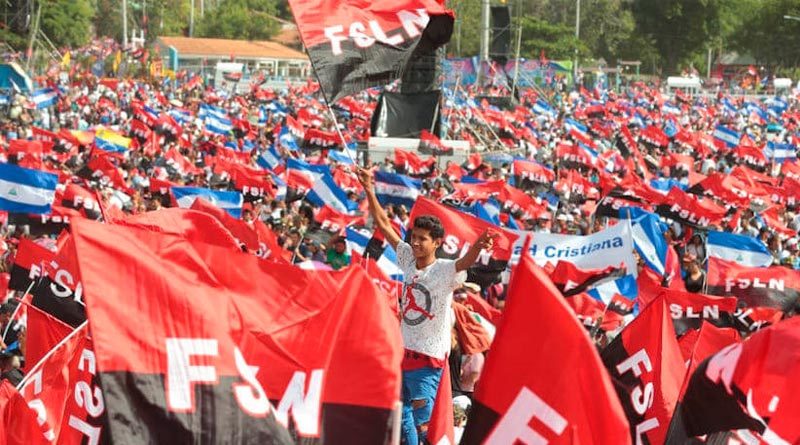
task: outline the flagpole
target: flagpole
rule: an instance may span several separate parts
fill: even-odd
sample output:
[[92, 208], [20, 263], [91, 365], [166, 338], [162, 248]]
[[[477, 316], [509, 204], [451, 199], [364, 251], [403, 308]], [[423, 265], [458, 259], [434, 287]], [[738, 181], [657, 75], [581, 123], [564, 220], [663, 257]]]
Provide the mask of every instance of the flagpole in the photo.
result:
[[[3, 331], [2, 340], [4, 344], [5, 339], [11, 325], [11, 321], [15, 318], [17, 314], [20, 310], [22, 305], [21, 299], [11, 316], [8, 323]], [[37, 281], [32, 281], [28, 288], [23, 295], [23, 297], [29, 293], [36, 282]]]
[[32, 367], [28, 371], [23, 380], [15, 387], [19, 391], [31, 380], [33, 376], [37, 374], [34, 370], [38, 371], [42, 364], [61, 346], [69, 341], [80, 331], [88, 325], [88, 320], [86, 320], [77, 327], [53, 347]]

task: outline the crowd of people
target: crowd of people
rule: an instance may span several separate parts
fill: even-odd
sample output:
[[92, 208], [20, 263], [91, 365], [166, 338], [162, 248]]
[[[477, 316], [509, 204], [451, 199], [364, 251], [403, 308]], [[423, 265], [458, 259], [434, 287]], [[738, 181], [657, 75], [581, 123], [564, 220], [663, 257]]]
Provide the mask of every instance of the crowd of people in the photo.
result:
[[[756, 237], [766, 245], [776, 265], [800, 271], [798, 192], [800, 165], [796, 161], [800, 104], [796, 96], [749, 99], [718, 95], [695, 97], [668, 94], [649, 85], [633, 82], [623, 92], [577, 89], [567, 93], [547, 90], [522, 91], [518, 104], [503, 110], [478, 97], [484, 92], [472, 87], [446, 93], [442, 121], [448, 139], [468, 140], [472, 149], [459, 160], [437, 159], [427, 171], [392, 157], [377, 158], [366, 150], [349, 150], [353, 143], [363, 144], [369, 136], [369, 117], [380, 91], [368, 90], [334, 105], [335, 123], [315, 82], [267, 89], [254, 76], [248, 92], [239, 94], [215, 88], [191, 73], [177, 73], [175, 78], [106, 78], [81, 69], [61, 67], [62, 77], [52, 73], [36, 80], [57, 95], [52, 104], [40, 108], [30, 94], [15, 92], [0, 113], [0, 157], [5, 162], [57, 173], [63, 184], [79, 185], [90, 198], [80, 205], [55, 202], [52, 214], [69, 217], [117, 218], [179, 205], [167, 188], [179, 185], [245, 192], [241, 219], [251, 225], [258, 220], [270, 229], [287, 260], [305, 267], [340, 270], [354, 261], [344, 226], [331, 230], [319, 217], [321, 207], [306, 199], [310, 187], [286, 167], [287, 159], [299, 160], [311, 165], [327, 165], [355, 211], [346, 215], [358, 224], [379, 229], [397, 252], [397, 264], [407, 275], [423, 269], [438, 271], [442, 295], [454, 290], [454, 300], [476, 314], [489, 338], [493, 335], [491, 319], [504, 309], [504, 279], [485, 287], [455, 277], [472, 263], [434, 266], [433, 251], [418, 252], [399, 238], [401, 228], [412, 226], [429, 232], [408, 235], [437, 238], [435, 222], [410, 221], [411, 207], [385, 204], [381, 211], [371, 187], [371, 172], [379, 171], [409, 175], [422, 180], [420, 195], [460, 208], [494, 199], [487, 184], [511, 184], [528, 198], [524, 208], [499, 201], [500, 226], [540, 233], [590, 235], [618, 222], [619, 215], [600, 214], [604, 199], [616, 190], [636, 191], [635, 202], [662, 200], [673, 189], [695, 193], [726, 209], [724, 216], [703, 225], [689, 224], [684, 220], [666, 220], [664, 238], [681, 260], [680, 277], [688, 292], [703, 292], [705, 285], [705, 232], [713, 230]], [[465, 333], [453, 326], [451, 343], [425, 345], [435, 359], [449, 358], [457, 426], [462, 427], [488, 346], [464, 345]], [[3, 212], [1, 273], [7, 284], [20, 240], [27, 238], [52, 251], [59, 235], [68, 225]], [[2, 377], [16, 385], [23, 378], [25, 330], [9, 329], [20, 292], [15, 293], [0, 308], [3, 331]], [[120, 151], [103, 149], [102, 130], [115, 133]], [[101, 45], [74, 51], [104, 57], [118, 49]], [[719, 138], [720, 126], [740, 136], [736, 144]], [[522, 161], [543, 173], [527, 175], [519, 170]], [[213, 129], [211, 118], [230, 123], [229, 129]], [[487, 234], [474, 246], [490, 248], [492, 239]], [[408, 396], [432, 401], [436, 393], [429, 392]], [[270, 165], [262, 159], [269, 150], [279, 156]], [[93, 197], [101, 211], [94, 214]], [[419, 441], [409, 432], [410, 444]]]

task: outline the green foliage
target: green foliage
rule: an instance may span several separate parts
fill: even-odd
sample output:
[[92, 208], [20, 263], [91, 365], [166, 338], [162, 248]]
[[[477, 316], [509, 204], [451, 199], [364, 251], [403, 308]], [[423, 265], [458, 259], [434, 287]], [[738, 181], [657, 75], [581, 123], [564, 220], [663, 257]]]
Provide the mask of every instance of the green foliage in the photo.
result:
[[742, 51], [750, 54], [763, 64], [785, 66], [794, 66], [800, 63], [800, 21], [783, 18], [785, 15], [794, 16], [800, 16], [800, 2], [793, 0], [762, 0], [750, 6], [747, 15], [748, 19], [739, 23], [732, 36], [732, 45]]
[[196, 36], [254, 40], [266, 40], [278, 32], [279, 28], [277, 21], [273, 19], [277, 12], [275, 0], [227, 0], [225, 3], [211, 11], [207, 11], [197, 30]]
[[90, 0], [46, 0], [41, 2], [41, 24], [40, 29], [58, 46], [80, 46], [85, 44], [91, 39], [91, 26], [95, 11], [94, 6]]
[[638, 33], [649, 38], [661, 57], [662, 66], [667, 73], [675, 73], [680, 63], [692, 58], [693, 54], [704, 51], [709, 45], [709, 37], [720, 35], [720, 6], [721, 0], [695, 0], [691, 1], [677, 0], [635, 0], [632, 5]]
[[521, 56], [529, 58], [538, 58], [543, 49], [547, 58], [552, 59], [574, 59], [577, 50], [579, 57], [584, 58], [590, 55], [589, 49], [584, 42], [577, 39], [574, 34], [574, 28], [565, 25], [552, 23], [532, 17], [525, 17], [521, 18], [522, 32]]

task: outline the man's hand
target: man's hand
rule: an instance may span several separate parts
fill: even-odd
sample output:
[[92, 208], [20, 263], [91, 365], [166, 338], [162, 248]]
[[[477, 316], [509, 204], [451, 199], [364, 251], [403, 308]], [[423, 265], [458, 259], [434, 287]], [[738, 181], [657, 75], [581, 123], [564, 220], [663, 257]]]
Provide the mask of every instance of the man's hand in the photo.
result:
[[359, 167], [356, 171], [357, 176], [359, 180], [365, 191], [369, 192], [373, 190], [373, 175], [371, 171]]
[[478, 238], [475, 243], [476, 248], [483, 250], [491, 250], [493, 246], [494, 241], [500, 234], [495, 231], [491, 229], [486, 229]]

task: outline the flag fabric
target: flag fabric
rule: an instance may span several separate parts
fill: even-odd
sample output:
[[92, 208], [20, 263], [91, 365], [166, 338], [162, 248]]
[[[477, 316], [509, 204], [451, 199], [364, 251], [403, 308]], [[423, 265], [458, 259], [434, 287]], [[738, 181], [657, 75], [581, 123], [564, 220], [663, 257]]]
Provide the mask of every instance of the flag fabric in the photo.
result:
[[559, 260], [549, 273], [551, 279], [558, 290], [566, 297], [574, 295], [585, 291], [599, 282], [612, 280], [614, 278], [624, 274], [624, 264], [619, 267], [609, 266], [603, 269], [582, 269], [577, 267], [572, 263], [568, 261]]
[[631, 221], [631, 231], [636, 250], [647, 266], [662, 276], [667, 276], [669, 272], [667, 265], [667, 259], [669, 246], [663, 234], [666, 230], [666, 228], [656, 215], [648, 212], [639, 212], [640, 216]]
[[37, 281], [46, 273], [45, 266], [56, 256], [54, 252], [34, 242], [27, 238], [21, 238], [17, 247], [17, 252], [10, 273], [10, 279], [8, 285], [8, 289], [24, 292], [29, 290], [32, 284]]
[[701, 436], [726, 434], [730, 431], [745, 430], [752, 431], [751, 437], [761, 437], [760, 443], [782, 444], [797, 443], [800, 439], [800, 427], [796, 420], [796, 413], [800, 411], [800, 398], [795, 390], [795, 383], [800, 376], [800, 318], [794, 317], [751, 335], [746, 341], [731, 344], [704, 361], [692, 375], [682, 400], [677, 409], [670, 428], [669, 444], [686, 443], [689, 438]]
[[597, 285], [585, 292], [597, 300], [603, 302], [609, 309], [624, 315], [632, 313], [638, 296], [638, 287], [636, 277], [629, 274], [611, 281], [607, 281]]
[[792, 161], [797, 159], [797, 149], [794, 145], [777, 143], [769, 141], [764, 149], [764, 154], [767, 159], [781, 164], [788, 161]]
[[125, 153], [130, 149], [131, 139], [125, 137], [117, 133], [107, 129], [100, 129], [96, 131], [94, 141], [97, 148], [107, 152], [120, 153]]
[[681, 391], [680, 399], [682, 399], [692, 375], [697, 368], [705, 359], [731, 344], [741, 341], [741, 336], [735, 329], [717, 327], [710, 323], [703, 321], [699, 328], [689, 330], [687, 333], [681, 336], [678, 341], [684, 361], [689, 364], [688, 365]]
[[709, 231], [706, 240], [706, 249], [707, 255], [723, 259], [729, 261], [733, 261], [741, 265], [749, 267], [766, 267], [771, 265], [773, 261], [773, 257], [766, 245], [760, 240], [756, 238], [744, 235], [739, 235], [725, 232]]
[[[105, 404], [108, 393], [100, 389], [97, 380], [97, 362], [92, 342], [89, 338], [87, 324], [83, 324], [47, 353], [44, 358], [28, 371], [25, 378], [20, 384], [19, 391], [28, 403], [31, 410], [35, 410], [43, 420], [39, 434], [49, 443], [68, 444], [76, 444], [86, 440], [90, 443], [108, 443], [108, 432], [105, 426]], [[30, 439], [38, 442], [37, 436]]]
[[456, 445], [454, 430], [453, 398], [452, 393], [451, 375], [449, 366], [444, 366], [434, 402], [430, 419], [428, 426], [428, 432], [426, 438], [427, 443], [439, 445]]
[[[586, 443], [631, 444], [629, 426], [611, 381], [592, 342], [559, 293], [542, 271], [526, 253], [512, 272], [505, 310], [475, 392], [468, 422], [461, 441], [462, 445], [482, 444], [541, 443], [563, 444]], [[541, 341], [548, 337], [557, 337], [559, 342]]]
[[369, 258], [375, 261], [377, 265], [385, 275], [394, 280], [403, 280], [403, 273], [397, 262], [396, 253], [392, 247], [387, 243], [374, 237], [371, 232], [353, 227], [347, 227], [345, 232], [347, 249], [349, 254], [354, 255], [354, 254]]
[[45, 273], [32, 291], [33, 296], [31, 304], [66, 324], [73, 327], [81, 326], [86, 320], [85, 304], [83, 300], [83, 287], [77, 265], [74, 247], [70, 240], [70, 236], [66, 234], [59, 239], [59, 250], [45, 266]]
[[55, 105], [58, 101], [58, 90], [53, 88], [42, 88], [44, 89], [39, 89], [33, 92], [32, 99], [35, 108], [40, 109], [47, 108]]
[[[386, 301], [361, 269], [351, 268], [338, 272], [304, 271], [291, 265], [267, 264], [254, 256], [171, 235], [81, 220], [72, 225], [80, 270], [87, 289], [91, 327], [112, 441], [116, 442], [223, 443], [294, 443], [285, 429], [291, 416], [294, 431], [304, 443], [380, 443], [387, 437], [390, 416], [399, 399], [402, 346], [399, 331]], [[120, 329], [119, 319], [131, 320], [136, 329]]]
[[[680, 336], [692, 329], [699, 329], [702, 322], [707, 322], [719, 327], [730, 327], [734, 325], [733, 318], [737, 308], [737, 300], [733, 297], [722, 297], [690, 292], [674, 289], [662, 288], [656, 298], [663, 297], [668, 306], [675, 330], [676, 335]], [[644, 293], [639, 301], [649, 305], [653, 296]]]
[[420, 195], [421, 184], [421, 180], [412, 178], [404, 175], [396, 174], [380, 171], [376, 171], [374, 175], [374, 182], [376, 195], [381, 205], [393, 204], [400, 205], [404, 205], [408, 209], [412, 208]]
[[790, 310], [800, 297], [800, 271], [778, 266], [768, 267], [747, 267], [731, 261], [727, 261], [711, 256], [708, 260], [706, 281], [709, 294], [723, 296], [735, 296], [748, 306], [781, 308], [786, 311]]
[[55, 192], [58, 181], [58, 176], [52, 173], [20, 167], [10, 164], [0, 163], [0, 210], [12, 213], [45, 214], [49, 213], [55, 197]]
[[720, 125], [715, 127], [713, 134], [714, 139], [719, 141], [731, 148], [736, 147], [741, 139], [741, 134], [727, 127]]
[[29, 408], [27, 400], [21, 395], [9, 380], [4, 379], [0, 381], [0, 429], [3, 433], [4, 445], [43, 445], [52, 443], [44, 438], [39, 422], [38, 413]]
[[708, 199], [702, 200], [684, 192], [677, 188], [671, 188], [663, 202], [657, 205], [656, 212], [661, 216], [692, 227], [701, 228], [706, 228], [710, 226], [720, 224], [727, 212], [725, 208], [716, 204]]
[[394, 156], [394, 165], [403, 171], [408, 175], [418, 177], [425, 177], [430, 175], [433, 173], [436, 163], [436, 159], [432, 157], [423, 160], [414, 152], [410, 152], [399, 149], [395, 149]]
[[27, 305], [27, 317], [26, 340], [25, 356], [26, 364], [31, 367], [38, 363], [46, 354], [71, 333], [73, 332], [74, 328], [64, 323], [51, 315], [32, 305]]
[[287, 170], [297, 172], [310, 181], [306, 199], [314, 205], [320, 207], [327, 205], [340, 212], [349, 214], [357, 208], [358, 204], [348, 199], [347, 194], [342, 188], [338, 186], [334, 180], [329, 168], [326, 166], [312, 165], [300, 160], [292, 159], [287, 159]]
[[399, 78], [418, 43], [423, 40], [434, 48], [448, 42], [452, 32], [453, 16], [438, 0], [379, 0], [364, 4], [353, 4], [345, 2], [329, 2], [325, 0], [290, 0], [290, 5], [302, 39], [319, 79], [321, 88], [329, 102], [333, 103], [344, 97], [374, 86], [386, 85]]
[[601, 353], [602, 359], [612, 378], [620, 401], [630, 423], [630, 433], [633, 443], [639, 444], [646, 443], [660, 444], [664, 442], [671, 417], [677, 404], [685, 370], [679, 346], [675, 337], [671, 319], [664, 298], [659, 298], [646, 307]]
[[241, 193], [232, 191], [222, 191], [196, 187], [173, 187], [171, 189], [173, 195], [179, 207], [184, 208], [190, 208], [194, 202], [196, 198], [200, 197], [214, 205], [225, 210], [231, 215], [236, 218], [241, 218], [243, 198]]

